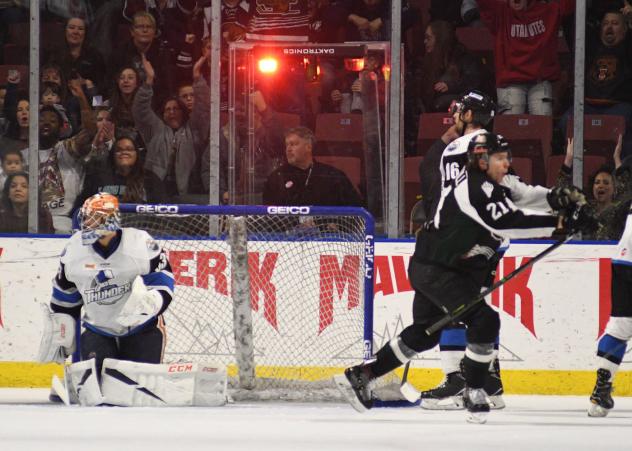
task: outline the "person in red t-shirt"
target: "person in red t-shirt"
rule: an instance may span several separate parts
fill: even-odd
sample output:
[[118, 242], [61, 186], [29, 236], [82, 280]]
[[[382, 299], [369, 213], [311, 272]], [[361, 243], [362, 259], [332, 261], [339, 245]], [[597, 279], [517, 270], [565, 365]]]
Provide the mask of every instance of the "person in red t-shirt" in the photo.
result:
[[509, 114], [525, 114], [552, 115], [552, 89], [551, 82], [559, 78], [560, 68], [557, 52], [557, 38], [562, 16], [573, 14], [575, 0], [562, 0], [546, 3], [533, 0], [477, 0], [483, 21], [495, 37], [495, 64], [498, 107], [500, 113]]

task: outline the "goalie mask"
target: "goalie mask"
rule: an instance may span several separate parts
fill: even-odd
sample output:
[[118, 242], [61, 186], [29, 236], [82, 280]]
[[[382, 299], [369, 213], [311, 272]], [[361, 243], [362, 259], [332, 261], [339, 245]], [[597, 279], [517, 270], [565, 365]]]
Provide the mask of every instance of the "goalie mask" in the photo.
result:
[[79, 212], [78, 218], [81, 231], [82, 241], [84, 245], [89, 245], [94, 243], [107, 234], [121, 229], [120, 222], [119, 202], [115, 196], [107, 193], [99, 193], [92, 196], [85, 201]]

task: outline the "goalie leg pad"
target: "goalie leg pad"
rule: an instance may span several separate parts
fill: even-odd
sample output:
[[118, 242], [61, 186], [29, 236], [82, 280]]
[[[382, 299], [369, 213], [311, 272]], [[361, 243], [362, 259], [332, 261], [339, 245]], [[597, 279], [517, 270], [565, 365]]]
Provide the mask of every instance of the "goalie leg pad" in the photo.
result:
[[96, 364], [95, 359], [91, 359], [72, 364], [68, 368], [67, 375], [69, 384], [73, 386], [69, 390], [76, 392], [79, 404], [83, 406], [96, 406], [104, 403], [104, 398], [102, 394], [97, 375]]
[[73, 317], [64, 313], [52, 313], [45, 305], [44, 310], [44, 327], [37, 358], [38, 362], [52, 362], [63, 363], [69, 355], [73, 353], [76, 347], [75, 336], [76, 325]]
[[151, 364], [112, 359], [105, 359], [102, 372], [102, 390], [107, 404], [123, 406], [220, 406], [225, 404], [227, 399], [227, 375], [225, 366], [213, 364], [185, 363], [169, 364]]

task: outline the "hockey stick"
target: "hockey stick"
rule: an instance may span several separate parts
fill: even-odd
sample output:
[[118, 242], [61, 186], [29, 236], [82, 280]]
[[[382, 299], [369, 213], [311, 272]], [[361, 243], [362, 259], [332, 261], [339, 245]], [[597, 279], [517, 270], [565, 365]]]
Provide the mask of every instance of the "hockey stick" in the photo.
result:
[[509, 274], [495, 283], [472, 300], [466, 303], [461, 305], [451, 312], [447, 313], [444, 317], [439, 320], [425, 330], [427, 335], [431, 335], [440, 330], [448, 324], [460, 318], [472, 308], [485, 300], [485, 297], [542, 259], [573, 238], [576, 234], [572, 232], [563, 239], [556, 242], [519, 267]]
[[413, 385], [408, 382], [408, 376], [411, 360], [405, 363], [404, 371], [402, 377], [402, 381], [400, 385], [400, 392], [405, 399], [409, 402], [414, 404], [418, 402], [420, 398], [420, 393]]

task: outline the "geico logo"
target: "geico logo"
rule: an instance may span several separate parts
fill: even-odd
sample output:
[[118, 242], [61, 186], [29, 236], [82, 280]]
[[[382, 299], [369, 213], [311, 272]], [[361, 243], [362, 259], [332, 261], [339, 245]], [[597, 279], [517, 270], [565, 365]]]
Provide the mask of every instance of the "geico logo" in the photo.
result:
[[136, 212], [141, 213], [152, 213], [167, 214], [178, 213], [178, 206], [174, 205], [136, 205]]
[[271, 206], [266, 209], [269, 214], [310, 214], [310, 207], [306, 206]]
[[168, 368], [168, 372], [170, 373], [183, 372], [187, 372], [192, 371], [193, 367], [193, 364], [188, 363], [190, 364], [174, 364], [169, 366]]
[[60, 198], [62, 199], [56, 199], [51, 201], [47, 203], [48, 209], [52, 209], [64, 207], [64, 198]]

